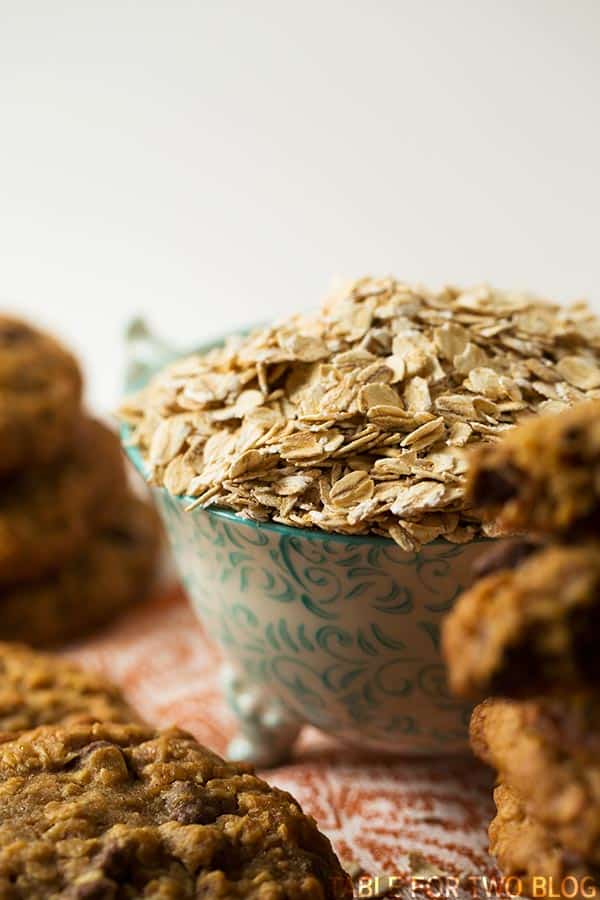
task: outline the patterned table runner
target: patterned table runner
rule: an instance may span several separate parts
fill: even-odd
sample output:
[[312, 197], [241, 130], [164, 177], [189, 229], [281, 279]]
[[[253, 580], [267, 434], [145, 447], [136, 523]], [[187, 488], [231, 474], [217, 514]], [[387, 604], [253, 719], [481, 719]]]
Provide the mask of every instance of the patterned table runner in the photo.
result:
[[[487, 825], [493, 812], [491, 774], [470, 758], [384, 759], [349, 749], [306, 727], [290, 763], [264, 773], [270, 782], [290, 791], [332, 841], [342, 861], [355, 877], [356, 897], [404, 896], [409, 889], [413, 896], [452, 897], [458, 894], [485, 897], [495, 893], [493, 864], [487, 853]], [[176, 724], [190, 731], [201, 741], [222, 754], [234, 730], [234, 722], [221, 698], [218, 682], [219, 653], [207, 640], [181, 591], [176, 589], [139, 608], [112, 628], [66, 651], [69, 656], [115, 680], [148, 722], [162, 726]]]

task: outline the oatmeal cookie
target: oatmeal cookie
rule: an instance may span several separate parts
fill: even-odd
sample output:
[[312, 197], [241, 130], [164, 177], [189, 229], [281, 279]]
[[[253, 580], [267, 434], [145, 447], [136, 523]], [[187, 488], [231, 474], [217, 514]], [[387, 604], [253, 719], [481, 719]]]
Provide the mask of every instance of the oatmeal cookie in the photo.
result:
[[45, 900], [49, 897], [71, 900], [107, 900], [119, 897], [242, 900], [345, 900], [351, 898], [351, 888], [328, 841], [290, 795], [271, 787], [239, 765], [226, 763], [179, 729], [156, 731], [134, 725], [95, 723], [62, 727], [46, 726], [0, 744], [0, 896], [18, 900]]
[[46, 724], [65, 724], [86, 718], [101, 721], [126, 722], [139, 722], [139, 716], [127, 705], [118, 688], [96, 674], [90, 673], [59, 657], [34, 651], [24, 645], [0, 642], [0, 732], [11, 732], [31, 729]]
[[494, 792], [497, 814], [489, 827], [490, 852], [495, 856], [504, 876], [514, 876], [521, 881], [524, 896], [545, 897], [585, 898], [598, 897], [600, 885], [600, 870], [587, 864], [582, 857], [562, 847], [555, 837], [552, 831], [528, 815], [518, 794], [510, 786], [500, 783]]
[[600, 684], [600, 657], [597, 650], [596, 634], [600, 620], [600, 544], [591, 543], [580, 546], [550, 546], [528, 556], [515, 570], [501, 569], [483, 578], [461, 596], [444, 622], [442, 637], [443, 650], [448, 664], [450, 685], [455, 695], [476, 699], [495, 694], [521, 696]]
[[0, 584], [37, 579], [59, 568], [82, 547], [98, 521], [105, 515], [107, 504], [124, 493], [126, 486], [125, 470], [120, 443], [116, 435], [98, 421], [83, 419], [77, 428], [75, 438], [64, 459], [51, 465], [24, 472], [6, 482], [0, 491]]
[[520, 797], [525, 813], [550, 831], [559, 845], [579, 857], [595, 865], [600, 864], [600, 703], [594, 694], [577, 694], [563, 698], [547, 698], [524, 701], [493, 699], [480, 704], [474, 711], [471, 722], [471, 743], [476, 756], [497, 769], [500, 782], [509, 786]]
[[1, 639], [23, 641], [38, 646], [46, 646], [78, 637], [108, 622], [147, 594], [156, 572], [160, 538], [158, 514], [149, 504], [130, 495], [124, 495], [121, 501], [108, 511], [107, 520], [76, 557], [56, 573], [40, 581], [0, 588], [0, 635]]
[[57, 458], [71, 441], [73, 429], [79, 416], [82, 387], [82, 376], [75, 358], [53, 338], [12, 317], [0, 316], [0, 474], [49, 462]]
[[571, 409], [557, 415], [537, 417], [509, 433], [497, 444], [481, 446], [474, 452], [468, 478], [467, 493], [469, 502], [483, 510], [487, 518], [494, 518], [499, 528], [507, 532], [520, 532], [573, 535], [574, 530], [599, 533], [600, 529], [600, 400], [577, 404]]

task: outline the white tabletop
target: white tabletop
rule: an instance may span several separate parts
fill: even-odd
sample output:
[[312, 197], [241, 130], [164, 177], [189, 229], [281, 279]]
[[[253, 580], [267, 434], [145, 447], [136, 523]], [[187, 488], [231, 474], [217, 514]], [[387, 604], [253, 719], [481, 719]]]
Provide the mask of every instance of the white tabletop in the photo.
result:
[[91, 404], [106, 411], [116, 403], [121, 375], [121, 333], [129, 317], [142, 311], [156, 327], [185, 344], [250, 321], [317, 304], [333, 277], [393, 273], [408, 280], [471, 282], [485, 279], [503, 286], [529, 288], [566, 300], [586, 295], [600, 307], [600, 103], [600, 5], [593, 0], [524, 0], [518, 3], [313, 0], [294, 4], [280, 0], [123, 3], [0, 0], [0, 303], [60, 331], [86, 360]]

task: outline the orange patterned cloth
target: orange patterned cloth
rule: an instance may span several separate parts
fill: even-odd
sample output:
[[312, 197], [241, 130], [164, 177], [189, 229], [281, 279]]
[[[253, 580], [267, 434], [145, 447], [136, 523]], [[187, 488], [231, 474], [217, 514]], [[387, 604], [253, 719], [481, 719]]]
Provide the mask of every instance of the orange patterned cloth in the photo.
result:
[[[342, 861], [360, 866], [367, 876], [410, 877], [409, 855], [419, 854], [443, 874], [486, 879], [495, 872], [487, 851], [487, 825], [492, 815], [491, 775], [471, 758], [389, 759], [360, 754], [306, 727], [290, 763], [265, 773], [270, 782], [291, 792], [332, 841]], [[97, 670], [119, 683], [130, 701], [150, 723], [165, 726], [174, 723], [190, 731], [201, 741], [222, 754], [236, 727], [222, 699], [218, 683], [219, 653], [205, 636], [181, 591], [173, 590], [142, 607], [110, 629], [64, 652], [88, 668]], [[357, 882], [357, 896], [375, 896], [372, 885], [366, 877]]]

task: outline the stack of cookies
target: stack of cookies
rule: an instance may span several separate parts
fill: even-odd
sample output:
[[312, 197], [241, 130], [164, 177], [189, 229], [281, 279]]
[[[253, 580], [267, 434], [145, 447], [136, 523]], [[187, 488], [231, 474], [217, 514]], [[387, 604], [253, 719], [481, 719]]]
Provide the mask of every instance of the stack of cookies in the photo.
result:
[[75, 638], [104, 623], [147, 593], [156, 572], [159, 538], [156, 512], [129, 490], [122, 452], [116, 434], [85, 414], [81, 407], [82, 377], [76, 359], [53, 338], [16, 319], [1, 316], [0, 325], [0, 638], [22, 640], [35, 645], [47, 645]]
[[[63, 660], [16, 643], [0, 642], [0, 897], [10, 900], [115, 900], [119, 898], [268, 900], [351, 900], [351, 886], [328, 841], [289, 794], [271, 787], [242, 766], [225, 762], [178, 728], [159, 730], [146, 726], [114, 685]], [[107, 621], [147, 592], [156, 572], [159, 538], [156, 512], [130, 492], [117, 436], [81, 411], [82, 378], [75, 359], [53, 339], [20, 322], [0, 316], [0, 636], [42, 646], [75, 637]]]
[[473, 712], [470, 736], [475, 753], [499, 772], [495, 798], [498, 813], [490, 827], [490, 847], [505, 874], [521, 878], [524, 892], [536, 896], [595, 897], [600, 880], [600, 682], [600, 402], [583, 403], [560, 415], [532, 420], [495, 445], [478, 451], [472, 461], [469, 488], [473, 503], [503, 531], [528, 535], [502, 544], [481, 558], [477, 583], [461, 597], [444, 625], [444, 645], [452, 688], [458, 696], [484, 701]]

